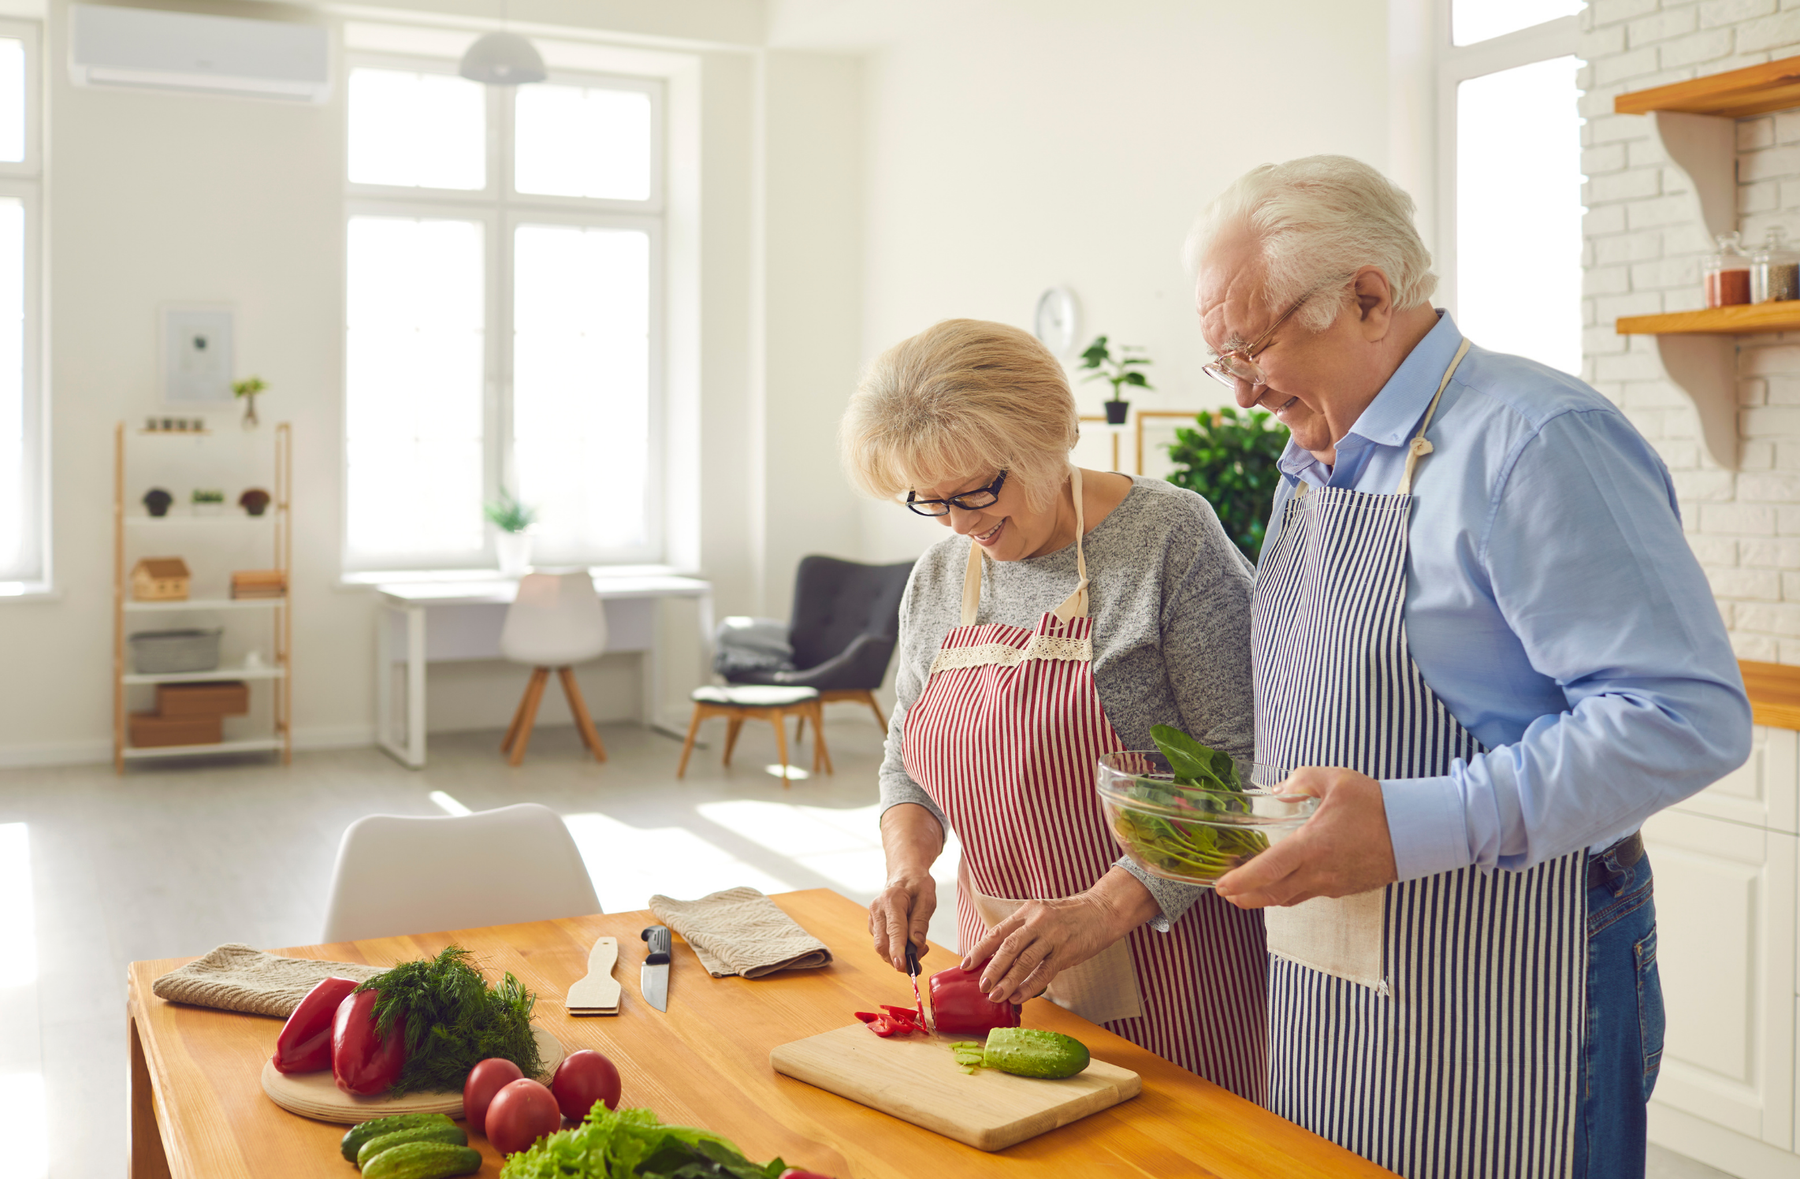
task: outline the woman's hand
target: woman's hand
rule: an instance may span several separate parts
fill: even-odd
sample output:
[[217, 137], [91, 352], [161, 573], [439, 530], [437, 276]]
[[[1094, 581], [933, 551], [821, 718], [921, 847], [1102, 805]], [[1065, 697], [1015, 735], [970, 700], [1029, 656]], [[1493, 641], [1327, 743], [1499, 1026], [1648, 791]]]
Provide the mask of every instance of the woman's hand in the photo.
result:
[[934, 814], [916, 803], [894, 805], [883, 812], [880, 823], [888, 871], [887, 884], [870, 906], [870, 930], [875, 951], [901, 972], [907, 971], [906, 944], [914, 944], [921, 958], [927, 951], [927, 933], [929, 921], [936, 908], [936, 884], [929, 869], [944, 847], [943, 830]]
[[1154, 899], [1135, 877], [1115, 866], [1094, 887], [1073, 897], [1026, 902], [964, 955], [961, 966], [969, 971], [986, 961], [980, 984], [991, 1001], [1018, 1003], [1042, 993], [1059, 973], [1090, 959], [1161, 910]]
[[910, 940], [921, 957], [926, 953], [928, 923], [936, 907], [936, 882], [928, 873], [892, 879], [869, 907], [870, 925], [875, 951], [902, 972], [907, 972], [906, 947]]

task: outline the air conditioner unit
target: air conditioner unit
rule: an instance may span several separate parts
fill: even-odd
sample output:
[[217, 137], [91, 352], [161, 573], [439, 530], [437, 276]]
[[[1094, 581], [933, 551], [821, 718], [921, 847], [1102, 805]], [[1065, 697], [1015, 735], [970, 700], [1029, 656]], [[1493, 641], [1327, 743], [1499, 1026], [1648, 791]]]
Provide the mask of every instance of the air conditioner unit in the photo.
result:
[[318, 26], [133, 8], [72, 4], [70, 76], [74, 85], [143, 88], [314, 103], [325, 103], [330, 93], [329, 49], [326, 29]]

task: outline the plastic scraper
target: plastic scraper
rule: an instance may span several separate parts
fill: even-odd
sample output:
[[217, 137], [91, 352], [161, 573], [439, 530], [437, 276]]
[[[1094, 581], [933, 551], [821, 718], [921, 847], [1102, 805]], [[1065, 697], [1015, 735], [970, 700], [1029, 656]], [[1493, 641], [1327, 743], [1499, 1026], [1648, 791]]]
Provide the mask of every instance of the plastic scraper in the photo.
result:
[[611, 977], [618, 954], [617, 940], [612, 937], [601, 937], [595, 943], [589, 955], [587, 974], [569, 987], [565, 1002], [568, 1013], [573, 1016], [596, 1015], [618, 1015], [620, 1008], [621, 985]]

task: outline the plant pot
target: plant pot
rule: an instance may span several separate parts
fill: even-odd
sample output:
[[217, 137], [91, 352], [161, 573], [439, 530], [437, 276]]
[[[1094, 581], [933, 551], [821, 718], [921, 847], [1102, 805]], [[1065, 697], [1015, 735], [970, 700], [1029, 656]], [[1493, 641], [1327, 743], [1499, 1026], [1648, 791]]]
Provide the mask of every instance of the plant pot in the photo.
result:
[[496, 548], [500, 573], [504, 578], [520, 577], [529, 570], [531, 559], [532, 537], [528, 533], [499, 531], [496, 537]]
[[1126, 425], [1130, 403], [1123, 400], [1108, 400], [1103, 403], [1107, 424], [1111, 426], [1121, 426]]
[[223, 515], [225, 505], [221, 502], [213, 501], [197, 502], [192, 505], [192, 511], [195, 516], [202, 516], [207, 517]]
[[165, 490], [158, 488], [152, 488], [142, 499], [148, 513], [152, 517], [166, 517], [173, 500], [173, 496]]

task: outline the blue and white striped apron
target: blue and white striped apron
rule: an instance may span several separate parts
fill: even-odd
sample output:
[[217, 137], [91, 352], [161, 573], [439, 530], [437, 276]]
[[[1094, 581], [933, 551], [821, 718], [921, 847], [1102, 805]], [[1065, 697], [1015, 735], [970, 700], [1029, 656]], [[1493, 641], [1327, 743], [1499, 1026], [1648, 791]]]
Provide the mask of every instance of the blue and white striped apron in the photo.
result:
[[[1407, 1179], [1537, 1179], [1570, 1175], [1580, 1103], [1581, 1038], [1586, 998], [1585, 851], [1520, 872], [1461, 870], [1391, 885], [1373, 894], [1270, 910], [1270, 1109]], [[1426, 684], [1409, 651], [1403, 620], [1412, 478], [1436, 404], [1468, 347], [1466, 340], [1453, 359], [1411, 445], [1401, 486], [1393, 495], [1301, 485], [1284, 510], [1279, 538], [1261, 560], [1255, 590], [1253, 631], [1257, 761], [1283, 767], [1333, 766], [1385, 780], [1440, 775], [1484, 748]], [[1318, 964], [1363, 961], [1364, 972]]]

